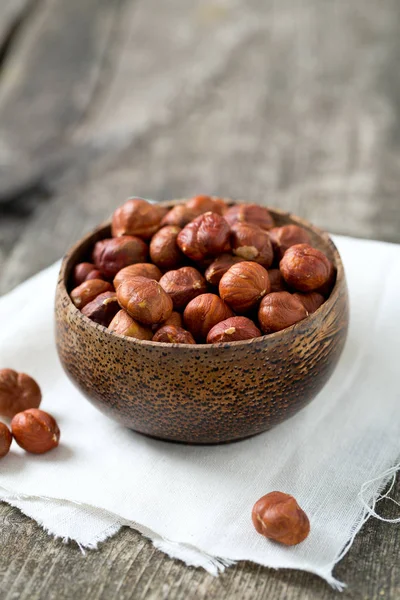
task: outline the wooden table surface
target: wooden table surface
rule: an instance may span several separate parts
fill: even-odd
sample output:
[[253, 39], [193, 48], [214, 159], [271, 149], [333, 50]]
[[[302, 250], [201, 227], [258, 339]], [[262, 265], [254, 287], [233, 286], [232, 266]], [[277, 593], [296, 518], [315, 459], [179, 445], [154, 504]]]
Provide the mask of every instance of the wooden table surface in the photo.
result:
[[[168, 0], [0, 0], [0, 294], [61, 256], [69, 245], [105, 217], [130, 194], [162, 200], [205, 192], [237, 197], [286, 208], [333, 232], [400, 242], [400, 4], [398, 0], [236, 0]], [[143, 598], [243, 600], [252, 598], [287, 599], [330, 599], [337, 595], [321, 579], [302, 572], [270, 570], [250, 563], [241, 562], [218, 578], [165, 556], [137, 533], [128, 528], [83, 557], [76, 545], [51, 539], [39, 526], [16, 510], [0, 504], [0, 598], [105, 600]], [[370, 519], [356, 539], [351, 550], [334, 571], [337, 578], [349, 584], [341, 598], [400, 598], [399, 527]], [[391, 503], [381, 508], [388, 517], [396, 515], [396, 507]], [[399, 483], [392, 496], [400, 500]]]

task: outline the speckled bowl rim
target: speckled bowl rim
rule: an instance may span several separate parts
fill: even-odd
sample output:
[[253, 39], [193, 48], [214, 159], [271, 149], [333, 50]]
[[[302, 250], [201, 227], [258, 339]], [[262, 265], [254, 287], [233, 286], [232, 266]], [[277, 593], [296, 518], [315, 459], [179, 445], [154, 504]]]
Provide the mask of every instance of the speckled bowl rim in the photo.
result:
[[[124, 340], [129, 344], [149, 346], [160, 348], [167, 348], [171, 351], [177, 350], [181, 348], [192, 349], [192, 351], [202, 351], [210, 348], [227, 349], [242, 345], [255, 345], [264, 343], [268, 339], [273, 339], [290, 335], [298, 326], [314, 318], [316, 314], [323, 310], [328, 313], [330, 309], [335, 303], [340, 292], [341, 285], [345, 279], [345, 273], [343, 263], [338, 249], [327, 232], [318, 228], [310, 222], [288, 211], [281, 210], [273, 207], [266, 206], [272, 215], [276, 214], [283, 218], [287, 218], [296, 224], [311, 231], [328, 245], [334, 258], [334, 265], [337, 270], [335, 285], [329, 297], [318, 309], [299, 322], [280, 331], [264, 335], [248, 340], [243, 340], [210, 344], [192, 344], [157, 342], [142, 340], [112, 332], [108, 328], [94, 322], [82, 313], [73, 303], [67, 289], [67, 280], [70, 274], [69, 263], [72, 257], [84, 243], [97, 233], [111, 226], [111, 220], [107, 220], [77, 241], [67, 252], [63, 258], [58, 280], [57, 287], [61, 289], [62, 296], [70, 303], [69, 309], [73, 311], [78, 319], [82, 319], [87, 324], [107, 336], [111, 335]], [[158, 202], [160, 206], [172, 207], [185, 202], [189, 199], [179, 199], [175, 200]], [[255, 204], [248, 201], [236, 200], [224, 198], [226, 202], [232, 205], [237, 204]]]

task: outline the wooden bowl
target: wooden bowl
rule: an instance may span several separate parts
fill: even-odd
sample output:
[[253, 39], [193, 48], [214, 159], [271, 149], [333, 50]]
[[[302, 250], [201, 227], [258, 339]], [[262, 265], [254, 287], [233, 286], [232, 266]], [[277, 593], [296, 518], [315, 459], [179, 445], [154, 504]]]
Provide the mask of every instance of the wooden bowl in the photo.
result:
[[[61, 266], [56, 295], [56, 337], [58, 353], [65, 371], [82, 393], [101, 411], [131, 429], [161, 439], [200, 444], [225, 442], [242, 439], [264, 431], [294, 415], [317, 395], [331, 375], [341, 354], [346, 338], [349, 318], [348, 297], [344, 270], [339, 253], [328, 235], [302, 219], [285, 212], [270, 209], [278, 225], [293, 223], [304, 227], [310, 235], [314, 245], [325, 253], [335, 264], [337, 272], [336, 284], [328, 300], [315, 312], [302, 321], [282, 331], [251, 340], [214, 345], [169, 344], [138, 340], [112, 333], [87, 318], [74, 306], [69, 296], [71, 271], [75, 265], [87, 259], [95, 242], [110, 236], [110, 224], [103, 225], [79, 241], [66, 255]], [[166, 203], [169, 207], [180, 201]]]

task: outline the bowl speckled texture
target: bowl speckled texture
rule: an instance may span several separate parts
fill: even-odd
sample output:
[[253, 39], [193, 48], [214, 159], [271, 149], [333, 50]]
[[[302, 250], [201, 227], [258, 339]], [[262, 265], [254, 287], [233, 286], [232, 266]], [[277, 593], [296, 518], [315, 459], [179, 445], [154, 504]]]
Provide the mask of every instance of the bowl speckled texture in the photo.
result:
[[[330, 377], [341, 354], [347, 334], [349, 315], [347, 288], [343, 266], [338, 251], [328, 235], [307, 222], [290, 214], [270, 209], [278, 225], [293, 223], [306, 227], [315, 246], [327, 254], [337, 268], [336, 284], [329, 298], [316, 312], [288, 329], [252, 340], [214, 345], [175, 345], [138, 340], [112, 333], [83, 316], [69, 298], [69, 279], [74, 265], [87, 259], [95, 242], [110, 235], [110, 225], [104, 225], [85, 237], [68, 252], [63, 261], [56, 291], [56, 338], [59, 357], [67, 374], [87, 398], [104, 413], [131, 429], [161, 439], [200, 444], [225, 442], [242, 439], [264, 431], [285, 420], [300, 410], [314, 398]], [[164, 203], [171, 206], [179, 201]]]

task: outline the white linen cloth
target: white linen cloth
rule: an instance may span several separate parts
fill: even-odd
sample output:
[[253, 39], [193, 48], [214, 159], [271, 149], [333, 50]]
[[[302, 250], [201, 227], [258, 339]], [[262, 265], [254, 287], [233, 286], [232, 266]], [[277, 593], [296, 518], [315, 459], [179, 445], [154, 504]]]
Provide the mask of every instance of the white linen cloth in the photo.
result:
[[[51, 534], [75, 541], [83, 548], [94, 548], [124, 525], [138, 529], [163, 551], [192, 565], [201, 566], [214, 574], [235, 561], [245, 559], [270, 567], [303, 569], [319, 575], [340, 588], [332, 573], [334, 565], [347, 548], [378, 498], [381, 490], [395, 471], [400, 452], [400, 246], [335, 236], [347, 273], [351, 305], [351, 324], [345, 349], [335, 373], [318, 397], [297, 415], [269, 432], [241, 442], [217, 446], [189, 446], [153, 440], [126, 429], [110, 420], [94, 408], [67, 379], [58, 361], [53, 334], [53, 303], [59, 263], [48, 268], [0, 299], [1, 328], [0, 341], [0, 365], [29, 373], [39, 381], [44, 395], [42, 407], [56, 417], [61, 430], [61, 444], [56, 450], [41, 456], [25, 454], [14, 442], [10, 452], [0, 463], [0, 498], [16, 506], [39, 523]], [[311, 532], [306, 542], [294, 547], [282, 547], [260, 536], [253, 528], [250, 515], [253, 504], [261, 496], [275, 489], [294, 495], [311, 520]]]

